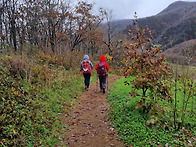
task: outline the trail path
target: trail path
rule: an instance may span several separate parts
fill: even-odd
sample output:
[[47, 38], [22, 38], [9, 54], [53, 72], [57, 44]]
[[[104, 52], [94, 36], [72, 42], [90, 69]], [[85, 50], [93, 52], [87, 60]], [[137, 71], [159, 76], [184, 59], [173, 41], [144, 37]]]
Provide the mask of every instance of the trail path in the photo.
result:
[[[99, 92], [96, 92], [96, 83], [92, 85], [91, 84], [89, 91], [86, 91], [81, 97], [79, 101], [75, 107], [73, 112], [72, 113], [72, 118], [67, 122], [69, 125], [68, 130], [69, 130], [67, 134], [66, 135], [66, 142], [68, 147], [123, 147], [123, 144], [121, 140], [117, 138], [117, 134], [111, 124], [109, 120], [108, 115], [109, 106], [107, 102], [106, 101], [107, 95], [107, 91], [106, 90], [106, 95], [99, 91], [99, 87], [97, 88]], [[119, 77], [117, 76], [112, 76], [110, 77], [109, 78], [109, 84], [110, 84], [116, 81]]]

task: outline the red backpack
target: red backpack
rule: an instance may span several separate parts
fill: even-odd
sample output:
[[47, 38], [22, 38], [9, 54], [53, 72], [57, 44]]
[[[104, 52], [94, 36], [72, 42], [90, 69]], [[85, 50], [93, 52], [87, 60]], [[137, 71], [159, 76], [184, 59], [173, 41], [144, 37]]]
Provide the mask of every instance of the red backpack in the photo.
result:
[[105, 65], [105, 62], [99, 62], [98, 64], [97, 73], [100, 75], [105, 75], [107, 72]]
[[92, 72], [92, 69], [91, 69], [89, 61], [85, 62], [83, 60], [82, 68], [82, 70], [83, 68], [82, 73], [87, 74]]

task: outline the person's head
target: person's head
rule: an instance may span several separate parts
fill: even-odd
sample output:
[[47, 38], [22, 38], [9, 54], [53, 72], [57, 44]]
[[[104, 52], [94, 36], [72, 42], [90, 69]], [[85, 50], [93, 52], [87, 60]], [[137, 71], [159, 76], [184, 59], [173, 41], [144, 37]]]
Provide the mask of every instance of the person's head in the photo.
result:
[[88, 55], [84, 55], [83, 59], [84, 61], [88, 61], [89, 60], [89, 56]]
[[107, 61], [106, 60], [105, 56], [103, 55], [100, 56], [100, 61], [103, 62]]

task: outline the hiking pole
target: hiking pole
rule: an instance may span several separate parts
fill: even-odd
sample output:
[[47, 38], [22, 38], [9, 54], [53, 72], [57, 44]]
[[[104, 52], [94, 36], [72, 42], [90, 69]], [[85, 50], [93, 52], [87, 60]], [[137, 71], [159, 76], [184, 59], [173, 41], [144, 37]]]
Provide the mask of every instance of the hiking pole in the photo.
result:
[[109, 91], [108, 86], [108, 72], [106, 77], [107, 79], [107, 91]]
[[98, 76], [97, 74], [96, 86], [96, 91], [97, 93], [98, 81]]

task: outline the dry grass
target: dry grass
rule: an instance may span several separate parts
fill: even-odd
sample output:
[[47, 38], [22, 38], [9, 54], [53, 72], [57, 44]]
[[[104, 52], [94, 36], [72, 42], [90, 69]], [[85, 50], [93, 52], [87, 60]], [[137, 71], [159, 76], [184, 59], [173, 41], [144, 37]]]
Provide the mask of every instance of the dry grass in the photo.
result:
[[184, 65], [175, 64], [171, 63], [170, 66], [173, 72], [175, 72], [177, 68], [177, 71], [178, 75], [183, 76], [185, 76], [193, 79], [196, 80], [196, 66], [192, 66]]

